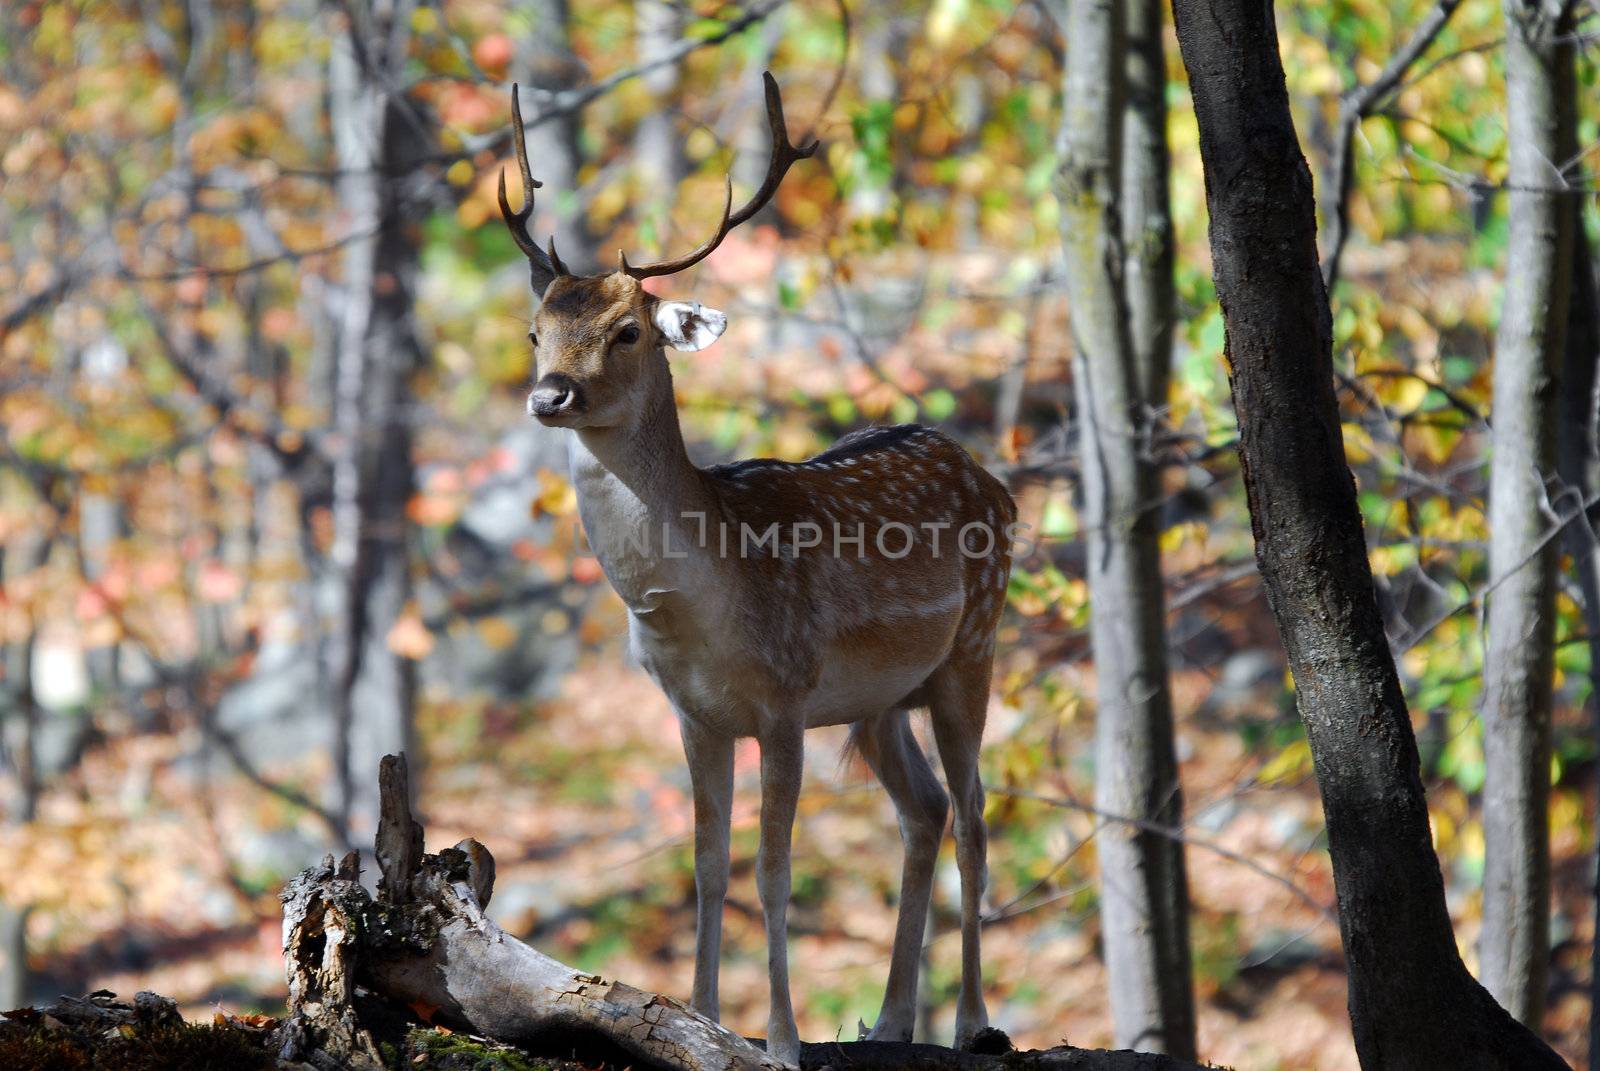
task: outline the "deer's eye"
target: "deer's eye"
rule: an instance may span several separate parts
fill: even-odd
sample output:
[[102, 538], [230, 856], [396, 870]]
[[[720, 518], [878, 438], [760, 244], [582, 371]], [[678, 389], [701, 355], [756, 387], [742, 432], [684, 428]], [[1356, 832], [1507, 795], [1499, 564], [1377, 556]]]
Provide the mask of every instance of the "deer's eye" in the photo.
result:
[[617, 336], [617, 342], [624, 345], [630, 345], [638, 341], [640, 337], [640, 332], [637, 325], [631, 324], [622, 329]]
[[527, 336], [530, 346], [530, 347], [537, 348], [537, 336], [534, 331], [530, 330]]

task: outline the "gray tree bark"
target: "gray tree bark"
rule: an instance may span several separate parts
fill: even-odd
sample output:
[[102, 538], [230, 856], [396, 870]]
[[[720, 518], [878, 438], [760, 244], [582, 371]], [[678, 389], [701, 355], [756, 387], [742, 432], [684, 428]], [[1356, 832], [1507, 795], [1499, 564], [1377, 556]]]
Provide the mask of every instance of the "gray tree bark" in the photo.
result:
[[[1159, 11], [1141, 10], [1133, 21], [1142, 37], [1138, 59], [1129, 56], [1127, 9], [1115, 0], [1068, 0], [1065, 31], [1067, 47], [1059, 182], [1081, 443], [1092, 645], [1097, 678], [1096, 807], [1167, 827], [1181, 825], [1181, 794], [1174, 751], [1159, 554], [1158, 475], [1151, 444], [1155, 408], [1164, 401], [1166, 359], [1162, 341], [1170, 342], [1170, 248], [1162, 240], [1165, 193], [1164, 113], [1149, 100], [1165, 86], [1159, 62]], [[1193, 993], [1189, 965], [1186, 874], [1181, 844], [1130, 822], [1103, 826], [1098, 833], [1102, 929], [1116, 1044], [1192, 1058], [1195, 1050]], [[1121, 219], [1118, 202], [1125, 188], [1132, 191], [1134, 209], [1151, 211], [1152, 219]], [[1134, 75], [1140, 95], [1130, 98], [1128, 73]], [[1137, 295], [1131, 292], [1123, 273], [1131, 267]], [[1136, 136], [1126, 147], [1122, 132], [1129, 127]]]
[[1568, 30], [1568, 5], [1558, 0], [1505, 0], [1510, 222], [1503, 307], [1495, 347], [1488, 521], [1490, 536], [1482, 713], [1486, 770], [1482, 812], [1486, 845], [1480, 972], [1486, 988], [1518, 1019], [1536, 1027], [1544, 1010], [1549, 954], [1550, 880], [1548, 802], [1557, 545], [1550, 538], [1546, 482], [1555, 471], [1558, 392], [1571, 282], [1572, 216], [1558, 162], [1570, 154], [1573, 101], [1572, 47], [1556, 39]]
[[0, 1011], [20, 1008], [29, 1002], [29, 977], [27, 967], [27, 928], [30, 911], [25, 905], [0, 904]]
[[[104, 577], [114, 545], [128, 533], [121, 502], [115, 493], [102, 493], [85, 488], [78, 497], [78, 531], [77, 550], [85, 580], [96, 581]], [[90, 348], [80, 363], [80, 372], [85, 381], [94, 384], [109, 384], [126, 367], [127, 355], [119, 342], [109, 335]], [[98, 697], [117, 693], [121, 686], [120, 644], [111, 643], [85, 650], [85, 659], [93, 694]]]
[[[12, 798], [7, 802], [8, 824], [22, 825], [32, 821], [36, 813], [40, 788], [37, 770], [36, 741], [39, 712], [33, 689], [32, 665], [35, 633], [31, 628], [28, 638], [7, 654], [14, 654], [16, 689], [5, 712], [7, 721], [16, 720], [14, 725], [0, 724], [6, 730], [4, 744], [16, 783]], [[0, 902], [0, 1011], [27, 1005], [30, 989], [27, 962], [27, 928], [30, 911], [28, 905]]]
[[1346, 462], [1332, 372], [1332, 320], [1317, 255], [1312, 182], [1291, 118], [1272, 5], [1252, 0], [1174, 0], [1179, 45], [1190, 78], [1205, 174], [1214, 277], [1224, 320], [1233, 399], [1240, 427], [1239, 451], [1260, 571], [1287, 653], [1322, 795], [1349, 980], [1349, 1006], [1356, 1050], [1364, 1071], [1505, 1071], [1567, 1067], [1535, 1034], [1505, 1012], [1468, 973], [1458, 954], [1430, 829], [1414, 734], [1377, 603], [1353, 478]]
[[[867, 6], [856, 46], [859, 88], [865, 104], [893, 107], [902, 98], [896, 64], [905, 42], [905, 33], [897, 3]], [[898, 186], [898, 175], [892, 174], [881, 177], [862, 175], [850, 195], [850, 212], [854, 217], [869, 218], [881, 215], [888, 210]], [[752, 125], [758, 129], [760, 122], [758, 118]]]
[[405, 59], [411, 5], [403, 0], [356, 11], [348, 33], [337, 38], [330, 62], [329, 92], [335, 153], [342, 172], [338, 193], [352, 239], [345, 249], [338, 317], [333, 425], [338, 446], [333, 465], [333, 542], [330, 557], [335, 580], [328, 655], [337, 784], [334, 812], [344, 827], [377, 820], [376, 800], [355, 771], [371, 769], [381, 755], [414, 747], [415, 664], [388, 647], [388, 636], [411, 594], [406, 505], [413, 488], [409, 380], [420, 360], [412, 306], [420, 230], [400, 180], [427, 151], [426, 118], [386, 87]]
[[[668, 235], [678, 185], [686, 173], [683, 140], [674, 118], [680, 102], [678, 64], [672, 63], [648, 72], [641, 79], [656, 101], [641, 119], [635, 134], [636, 202], [641, 217], [652, 225], [659, 241]], [[673, 0], [636, 0], [634, 9], [639, 63], [655, 61], [682, 38], [685, 9]]]
[[[736, 148], [732, 171], [736, 187], [751, 190], [758, 188], [764, 180], [770, 152], [770, 130], [767, 120], [761, 74], [772, 67], [774, 56], [783, 38], [788, 12], [787, 6], [779, 5], [770, 10], [755, 31], [759, 41], [751, 50], [739, 83], [743, 88], [736, 104], [729, 109], [731, 125], [724, 128]], [[776, 222], [778, 218], [775, 199], [764, 204], [751, 220], [753, 227]]]
[[[596, 267], [595, 249], [580, 196], [579, 177], [584, 158], [580, 138], [579, 114], [571, 111], [529, 128], [526, 135], [527, 151], [536, 179], [546, 184], [534, 219], [530, 223], [531, 233], [554, 236], [561, 258], [575, 273], [588, 273]], [[570, 46], [569, 0], [524, 0], [519, 6], [533, 23], [530, 31], [517, 44], [516, 69], [525, 77], [525, 108], [531, 113], [540, 109], [548, 95], [581, 85], [586, 77], [583, 65]]]
[[1176, 301], [1174, 277], [1175, 254], [1169, 185], [1170, 157], [1167, 140], [1166, 73], [1163, 39], [1163, 5], [1160, 0], [1132, 0], [1126, 5], [1125, 98], [1122, 110], [1122, 177], [1120, 206], [1125, 263], [1125, 282], [1131, 338], [1141, 401], [1152, 410], [1152, 427], [1162, 426], [1169, 383]]
[[[40, 710], [35, 690], [33, 666], [37, 635], [37, 621], [30, 620], [26, 638], [19, 644], [0, 646], [1, 669], [13, 684], [0, 709], [0, 747], [15, 783], [5, 808], [7, 824], [22, 825], [31, 822], [36, 815], [42, 787], [37, 750]], [[0, 901], [0, 1011], [26, 1005], [30, 989], [27, 963], [29, 906]], [[55, 544], [55, 535], [41, 535], [15, 565], [19, 576], [45, 567]], [[0, 556], [0, 579], [5, 579], [4, 558]]]

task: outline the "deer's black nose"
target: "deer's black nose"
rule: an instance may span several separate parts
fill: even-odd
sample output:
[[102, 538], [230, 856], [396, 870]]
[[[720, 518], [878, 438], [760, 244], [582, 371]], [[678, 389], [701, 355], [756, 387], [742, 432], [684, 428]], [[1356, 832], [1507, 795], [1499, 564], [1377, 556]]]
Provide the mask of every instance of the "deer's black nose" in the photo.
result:
[[549, 417], [567, 413], [581, 412], [584, 407], [583, 393], [579, 385], [569, 377], [560, 373], [551, 373], [541, 378], [530, 393], [527, 402], [528, 414], [538, 417]]

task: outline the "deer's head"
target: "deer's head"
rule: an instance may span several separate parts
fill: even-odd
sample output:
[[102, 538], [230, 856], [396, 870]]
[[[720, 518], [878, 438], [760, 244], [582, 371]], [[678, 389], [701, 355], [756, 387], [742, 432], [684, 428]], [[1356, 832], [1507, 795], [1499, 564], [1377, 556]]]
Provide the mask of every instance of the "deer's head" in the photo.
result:
[[791, 164], [815, 153], [817, 141], [802, 149], [790, 144], [777, 85], [770, 72], [763, 74], [772, 146], [766, 178], [750, 200], [736, 212], [732, 207], [732, 184], [729, 178], [720, 226], [703, 245], [677, 259], [635, 266], [619, 251], [617, 270], [605, 275], [579, 276], [568, 272], [556, 251], [553, 237], [543, 250], [527, 230], [539, 183], [531, 176], [516, 86], [512, 95], [514, 143], [524, 191], [524, 207], [513, 213], [507, 198], [504, 171], [500, 175], [499, 204], [511, 234], [529, 261], [533, 292], [541, 298], [530, 335], [534, 353], [534, 386], [528, 398], [528, 413], [548, 425], [577, 428], [622, 426], [641, 411], [648, 392], [666, 381], [664, 346], [691, 352], [710, 345], [726, 328], [726, 315], [695, 302], [661, 300], [643, 288], [642, 279], [674, 274], [693, 266], [714, 251], [732, 229], [752, 217], [772, 198]]

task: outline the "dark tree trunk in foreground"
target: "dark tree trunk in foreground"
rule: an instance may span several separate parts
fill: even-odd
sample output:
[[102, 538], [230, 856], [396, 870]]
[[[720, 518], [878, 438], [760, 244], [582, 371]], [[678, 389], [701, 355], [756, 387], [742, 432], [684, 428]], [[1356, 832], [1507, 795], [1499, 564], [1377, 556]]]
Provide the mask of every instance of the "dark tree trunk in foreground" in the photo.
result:
[[[1193, 1058], [1195, 1026], [1187, 927], [1188, 897], [1182, 843], [1151, 828], [1181, 826], [1182, 805], [1174, 750], [1159, 553], [1159, 481], [1151, 443], [1156, 408], [1164, 402], [1165, 354], [1156, 352], [1163, 334], [1149, 318], [1163, 317], [1159, 234], [1149, 249], [1137, 234], [1137, 301], [1125, 290], [1123, 230], [1118, 201], [1123, 185], [1124, 62], [1127, 42], [1123, 4], [1103, 0], [1069, 0], [1060, 177], [1065, 271], [1073, 331], [1084, 493], [1092, 643], [1097, 685], [1095, 793], [1098, 811], [1135, 820], [1107, 824], [1097, 832], [1103, 939], [1116, 1044]], [[1152, 128], [1146, 111], [1132, 122], [1141, 152], [1126, 176], [1136, 193], [1136, 211], [1164, 202], [1164, 127]], [[1148, 109], [1151, 77], [1164, 89], [1164, 76], [1145, 72], [1152, 38], [1159, 57], [1159, 8], [1154, 29], [1140, 18], [1146, 52], [1140, 56], [1140, 105]], [[1130, 314], [1135, 303], [1141, 316], [1138, 347]]]
[[[1594, 252], [1583, 229], [1582, 200], [1570, 198], [1574, 232], [1572, 284], [1562, 378], [1560, 429], [1558, 435], [1558, 467], [1565, 495], [1559, 511], [1562, 517], [1570, 517], [1564, 538], [1571, 555], [1589, 653], [1589, 697], [1591, 738], [1600, 751], [1600, 555], [1600, 541], [1587, 504], [1595, 495], [1597, 373], [1600, 369], [1600, 298], [1594, 266]], [[1591, 941], [1590, 1053], [1600, 1054], [1600, 993], [1600, 941]], [[1600, 871], [1595, 882], [1596, 932], [1600, 932]]]
[[1226, 351], [1240, 432], [1239, 450], [1260, 570], [1287, 652], [1321, 790], [1349, 977], [1349, 1005], [1357, 1054], [1366, 1071], [1415, 1071], [1559, 1068], [1567, 1066], [1538, 1037], [1504, 1011], [1468, 973], [1458, 955], [1430, 830], [1413, 731], [1377, 606], [1353, 478], [1345, 461], [1332, 374], [1330, 311], [1317, 259], [1312, 183], [1291, 119], [1272, 7], [1257, 0], [1174, 0], [1178, 35], [1198, 118], [1216, 286], [1226, 325]]
[[1550, 870], [1548, 801], [1550, 768], [1557, 542], [1549, 537], [1553, 519], [1539, 507], [1555, 469], [1558, 393], [1571, 282], [1572, 212], [1559, 165], [1573, 155], [1573, 49], [1555, 38], [1571, 30], [1561, 0], [1505, 0], [1510, 219], [1504, 298], [1494, 355], [1490, 486], [1487, 518], [1490, 535], [1482, 714], [1486, 771], [1483, 798], [1485, 862], [1480, 971], [1485, 987], [1517, 1018], [1537, 1028], [1543, 1013], [1549, 961]]
[[[552, 1058], [654, 1071], [779, 1071], [760, 1048], [674, 999], [569, 968], [508, 935], [484, 914], [494, 887], [494, 859], [480, 843], [468, 839], [436, 855], [424, 855], [423, 830], [412, 818], [404, 757], [383, 759], [376, 854], [381, 875], [375, 900], [359, 883], [355, 853], [336, 866], [332, 859], [301, 874], [284, 890], [284, 945], [290, 1010], [276, 1037], [279, 1057], [325, 1071], [378, 1071], [382, 1052], [423, 1015], [430, 1022]], [[803, 1069], [849, 1068], [853, 1071], [1201, 1071], [1195, 1064], [1162, 1056], [1059, 1048], [1039, 1052], [965, 1053], [926, 1044], [857, 1042], [805, 1044], [800, 1058]]]

